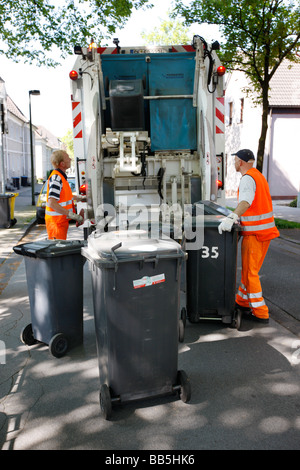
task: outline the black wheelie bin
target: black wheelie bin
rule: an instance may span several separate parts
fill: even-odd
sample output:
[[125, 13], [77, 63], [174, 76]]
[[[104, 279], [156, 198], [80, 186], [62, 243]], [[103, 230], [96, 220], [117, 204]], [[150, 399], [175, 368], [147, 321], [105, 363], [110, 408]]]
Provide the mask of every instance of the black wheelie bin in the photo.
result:
[[15, 253], [24, 255], [28, 291], [31, 313], [31, 322], [21, 331], [21, 341], [29, 346], [39, 342], [49, 345], [49, 352], [56, 357], [62, 357], [70, 348], [82, 344], [83, 340], [83, 266], [85, 259], [81, 256], [82, 241], [74, 240], [70, 241], [60, 240], [40, 240], [14, 246]]
[[185, 372], [178, 369], [178, 333], [180, 277], [181, 265], [186, 255], [178, 243], [171, 239], [149, 239], [146, 230], [120, 230], [101, 234], [94, 232], [89, 236], [87, 246], [82, 248], [82, 254], [89, 260], [92, 282], [94, 313], [100, 380], [100, 406], [103, 418], [110, 419], [112, 411], [112, 405], [152, 397], [179, 393], [180, 398], [185, 402], [189, 401], [191, 393], [189, 380]]
[[186, 268], [187, 270], [187, 316], [190, 322], [196, 323], [203, 319], [218, 319], [232, 327], [239, 329], [241, 325], [241, 311], [235, 308], [237, 257], [239, 226], [238, 223], [234, 225], [231, 232], [225, 232], [219, 234], [218, 227], [223, 217], [218, 215], [203, 215], [198, 217], [194, 216], [192, 220], [193, 232], [197, 227], [198, 231], [203, 230], [203, 245], [194, 249], [192, 243], [187, 244], [187, 251], [188, 255]]

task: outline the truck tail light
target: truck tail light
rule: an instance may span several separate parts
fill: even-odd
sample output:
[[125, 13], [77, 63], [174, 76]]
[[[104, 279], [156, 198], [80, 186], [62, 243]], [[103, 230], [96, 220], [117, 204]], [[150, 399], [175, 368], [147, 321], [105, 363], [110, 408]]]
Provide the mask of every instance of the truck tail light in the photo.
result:
[[223, 189], [223, 182], [221, 180], [217, 179], [217, 188], [219, 189]]
[[72, 70], [69, 74], [70, 79], [75, 81], [76, 80], [78, 79], [78, 72], [76, 70]]
[[85, 183], [80, 186], [79, 193], [82, 195], [86, 195], [86, 183]]
[[222, 65], [217, 68], [217, 72], [218, 76], [223, 76], [225, 74], [226, 70], [226, 68]]

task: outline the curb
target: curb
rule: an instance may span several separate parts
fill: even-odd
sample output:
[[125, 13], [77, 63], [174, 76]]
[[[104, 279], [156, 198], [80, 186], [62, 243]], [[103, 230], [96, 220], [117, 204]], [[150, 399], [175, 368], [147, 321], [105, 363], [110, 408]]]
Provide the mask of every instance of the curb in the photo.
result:
[[300, 245], [300, 241], [293, 239], [280, 235], [278, 238], [280, 238], [288, 242], [293, 243], [299, 245]]
[[37, 218], [34, 218], [26, 228], [18, 243], [24, 239], [22, 238], [25, 238], [33, 227], [36, 225], [37, 225]]

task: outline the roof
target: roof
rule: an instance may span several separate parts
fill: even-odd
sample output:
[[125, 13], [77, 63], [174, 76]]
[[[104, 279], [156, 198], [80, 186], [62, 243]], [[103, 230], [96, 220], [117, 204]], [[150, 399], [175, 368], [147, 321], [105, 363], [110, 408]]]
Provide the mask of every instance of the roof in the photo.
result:
[[293, 63], [288, 60], [284, 60], [275, 73], [270, 83], [269, 102], [269, 107], [300, 107], [300, 63]]
[[22, 121], [27, 123], [29, 120], [22, 112], [10, 97], [11, 96], [7, 95], [7, 110]]
[[51, 148], [60, 148], [60, 145], [61, 141], [43, 126], [37, 126], [36, 133], [36, 138], [39, 137], [47, 142], [47, 145]]

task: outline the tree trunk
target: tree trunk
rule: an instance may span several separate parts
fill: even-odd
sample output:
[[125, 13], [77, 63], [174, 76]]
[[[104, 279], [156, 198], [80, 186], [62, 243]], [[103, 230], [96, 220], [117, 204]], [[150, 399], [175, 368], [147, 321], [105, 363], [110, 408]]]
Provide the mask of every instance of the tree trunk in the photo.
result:
[[266, 139], [268, 127], [269, 102], [268, 99], [268, 84], [263, 86], [263, 104], [262, 121], [261, 134], [259, 140], [257, 156], [257, 163], [256, 167], [259, 171], [263, 172], [263, 166], [265, 146]]

